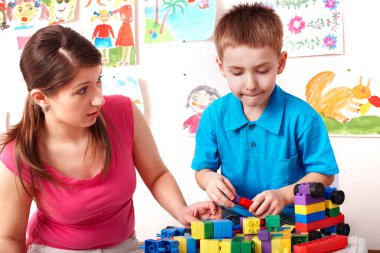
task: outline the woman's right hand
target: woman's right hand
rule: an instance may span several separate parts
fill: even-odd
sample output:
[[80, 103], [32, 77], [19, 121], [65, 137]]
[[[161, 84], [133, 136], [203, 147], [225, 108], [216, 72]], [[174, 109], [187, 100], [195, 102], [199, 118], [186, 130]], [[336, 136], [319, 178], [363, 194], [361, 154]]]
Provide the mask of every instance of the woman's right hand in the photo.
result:
[[220, 174], [210, 170], [203, 175], [204, 179], [204, 189], [207, 193], [209, 198], [215, 202], [223, 206], [228, 207], [233, 207], [234, 205], [233, 200], [237, 194], [232, 184], [227, 178]]

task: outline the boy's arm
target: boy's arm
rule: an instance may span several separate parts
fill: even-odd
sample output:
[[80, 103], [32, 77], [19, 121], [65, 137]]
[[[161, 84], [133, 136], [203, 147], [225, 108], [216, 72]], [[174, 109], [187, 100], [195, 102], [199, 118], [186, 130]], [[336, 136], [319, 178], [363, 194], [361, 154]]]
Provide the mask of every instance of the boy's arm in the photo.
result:
[[197, 184], [204, 190], [206, 191], [210, 199], [219, 204], [228, 207], [233, 207], [234, 205], [233, 201], [232, 201], [237, 194], [232, 184], [227, 178], [220, 174], [210, 169], [204, 169], [195, 172], [195, 176]]
[[314, 172], [310, 172], [298, 181], [293, 184], [280, 188], [276, 190], [268, 190], [261, 193], [255, 196], [253, 200], [253, 204], [249, 207], [249, 211], [259, 218], [265, 218], [266, 215], [279, 214], [285, 206], [294, 203], [294, 192], [293, 190], [296, 184], [307, 182], [318, 182], [322, 183], [325, 187], [330, 185], [334, 180], [334, 175], [326, 175], [319, 173]]

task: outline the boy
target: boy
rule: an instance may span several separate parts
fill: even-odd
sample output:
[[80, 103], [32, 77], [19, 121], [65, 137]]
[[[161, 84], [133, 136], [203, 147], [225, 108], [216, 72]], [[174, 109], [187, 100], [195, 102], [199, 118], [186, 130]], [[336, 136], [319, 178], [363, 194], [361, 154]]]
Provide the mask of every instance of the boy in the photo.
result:
[[[214, 35], [218, 56], [216, 60], [221, 73], [227, 80], [231, 93], [214, 101], [203, 113], [196, 136], [196, 147], [192, 165], [198, 185], [205, 190], [210, 198], [224, 207], [224, 218], [229, 218], [237, 223], [240, 216], [253, 216], [263, 218], [267, 215], [280, 214], [282, 223], [294, 224], [294, 209], [291, 205], [294, 201], [293, 187], [297, 183], [311, 181], [321, 182], [326, 186], [331, 184], [338, 169], [325, 126], [320, 116], [305, 102], [283, 91], [276, 83], [276, 75], [282, 73], [286, 65], [287, 53], [282, 51], [283, 30], [280, 18], [274, 11], [260, 3], [242, 4], [235, 6], [221, 18], [216, 27]], [[248, 210], [234, 206], [233, 200], [236, 195], [252, 199], [253, 203]], [[221, 174], [216, 172], [221, 167]]]

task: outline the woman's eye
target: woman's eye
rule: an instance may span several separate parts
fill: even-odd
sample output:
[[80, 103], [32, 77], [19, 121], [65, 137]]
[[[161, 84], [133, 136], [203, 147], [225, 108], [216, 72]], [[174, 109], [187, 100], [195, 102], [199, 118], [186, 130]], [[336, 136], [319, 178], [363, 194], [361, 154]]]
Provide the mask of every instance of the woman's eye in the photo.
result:
[[102, 81], [102, 76], [103, 78], [102, 74], [101, 77], [100, 75], [97, 81], [97, 83], [103, 82]]
[[78, 94], [82, 95], [86, 93], [87, 89], [87, 87], [82, 87], [84, 88], [79, 89]]

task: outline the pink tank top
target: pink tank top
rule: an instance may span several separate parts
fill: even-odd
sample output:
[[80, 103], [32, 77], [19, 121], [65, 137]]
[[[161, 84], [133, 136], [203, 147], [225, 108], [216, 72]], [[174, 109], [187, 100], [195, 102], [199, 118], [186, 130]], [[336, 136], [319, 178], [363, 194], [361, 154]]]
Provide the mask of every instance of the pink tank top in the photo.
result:
[[[67, 187], [63, 188], [44, 181], [42, 182], [43, 200], [44, 210], [38, 207], [36, 212], [28, 222], [28, 240], [27, 245], [34, 243], [64, 249], [85, 249], [109, 247], [124, 241], [135, 233], [134, 228], [135, 223], [133, 202], [132, 197], [136, 187], [136, 175], [132, 153], [133, 139], [133, 113], [130, 99], [119, 95], [105, 96], [105, 103], [101, 110], [106, 120], [107, 128], [112, 147], [112, 159], [109, 172], [105, 178], [100, 174], [90, 179], [77, 179], [64, 176], [46, 165], [46, 169], [51, 171]], [[14, 158], [13, 142], [0, 154], [0, 158], [8, 169], [17, 175], [17, 170]], [[25, 177], [27, 184], [29, 177]]]

